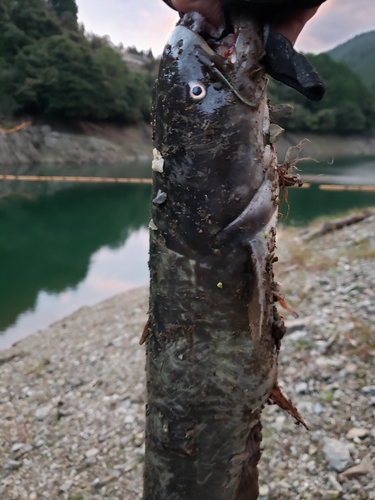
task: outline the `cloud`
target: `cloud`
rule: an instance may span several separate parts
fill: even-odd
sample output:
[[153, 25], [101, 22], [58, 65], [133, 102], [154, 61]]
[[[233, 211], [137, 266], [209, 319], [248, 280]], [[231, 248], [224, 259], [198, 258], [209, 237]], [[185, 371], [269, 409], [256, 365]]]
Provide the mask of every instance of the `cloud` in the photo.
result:
[[122, 43], [126, 46], [135, 46], [139, 49], [147, 50], [151, 47], [155, 54], [161, 53], [168, 35], [178, 18], [177, 13], [164, 4], [162, 0], [155, 1], [151, 0], [111, 0], [77, 0], [79, 21], [85, 25], [86, 30], [101, 35], [109, 35], [112, 41], [116, 44]]
[[317, 14], [307, 25], [298, 42], [297, 47], [301, 50], [306, 51], [319, 52], [327, 50], [334, 47], [358, 34], [375, 29], [375, 2], [372, 0], [357, 0], [354, 2], [351, 0], [327, 0], [321, 7]]
[[[84, 23], [87, 30], [102, 35], [109, 35], [113, 42], [117, 44], [121, 42], [126, 46], [134, 45], [140, 49], [152, 48], [155, 54], [161, 53], [168, 35], [178, 18], [176, 13], [160, 0], [108, 0], [104, 2], [100, 0], [77, 0], [79, 11], [79, 20]], [[321, 7], [317, 15], [308, 23], [297, 44], [297, 48], [306, 52], [320, 52], [333, 47], [349, 39], [359, 33], [375, 29], [375, 0], [327, 0]]]

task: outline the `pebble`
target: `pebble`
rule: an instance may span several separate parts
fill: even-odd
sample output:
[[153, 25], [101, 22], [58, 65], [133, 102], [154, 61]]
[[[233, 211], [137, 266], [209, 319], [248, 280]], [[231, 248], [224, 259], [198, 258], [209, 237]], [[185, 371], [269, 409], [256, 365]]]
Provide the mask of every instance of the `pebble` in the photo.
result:
[[4, 469], [9, 470], [15, 470], [22, 466], [22, 462], [14, 460], [10, 460], [4, 465]]
[[375, 396], [375, 386], [365, 386], [363, 387], [362, 388], [362, 392], [364, 392], [366, 394], [370, 394], [371, 396]]
[[268, 486], [267, 485], [263, 485], [259, 487], [259, 495], [262, 496], [266, 496], [268, 495], [270, 490]]
[[63, 492], [68, 492], [72, 485], [73, 485], [73, 481], [67, 481], [60, 486], [60, 491]]
[[295, 388], [295, 392], [298, 394], [306, 394], [308, 391], [308, 384], [306, 382], [302, 382], [298, 384], [297, 384]]
[[369, 454], [358, 464], [346, 470], [340, 474], [340, 480], [350, 480], [359, 476], [374, 472], [374, 467], [372, 463], [372, 456]]
[[314, 413], [318, 415], [322, 414], [324, 410], [321, 404], [320, 403], [316, 403], [313, 407], [313, 409]]
[[41, 407], [36, 410], [35, 415], [36, 420], [43, 421], [48, 415], [51, 411], [52, 410], [52, 406], [51, 405], [47, 405], [42, 407]]
[[[0, 464], [8, 464], [30, 441], [34, 446], [22, 461], [15, 460], [17, 465], [4, 470], [0, 486], [0, 498], [27, 500], [48, 498], [81, 499], [141, 500], [142, 496], [142, 480], [144, 457], [145, 384], [144, 349], [137, 345], [147, 319], [147, 288], [119, 295], [95, 306], [85, 308], [22, 341], [3, 356], [12, 360], [0, 364]], [[375, 500], [375, 472], [357, 473], [368, 469], [365, 454], [375, 458], [375, 409], [371, 404], [374, 386], [375, 349], [365, 341], [375, 327], [375, 314], [362, 307], [365, 299], [375, 305], [375, 268], [371, 260], [351, 256], [347, 253], [357, 249], [353, 241], [365, 241], [371, 251], [375, 250], [375, 216], [373, 219], [313, 240], [306, 247], [298, 242], [280, 239], [277, 252], [279, 260], [276, 277], [282, 284], [282, 291], [292, 306], [297, 304], [300, 313], [312, 319], [305, 325], [294, 324], [282, 342], [279, 364], [279, 378], [310, 428], [310, 434], [281, 409], [267, 404], [263, 412], [263, 452], [259, 467], [261, 487], [268, 486], [269, 492], [261, 497], [268, 500], [331, 500], [336, 497], [342, 500]], [[324, 438], [343, 444], [345, 453], [336, 457], [340, 467], [345, 466], [338, 479], [343, 491], [338, 490], [336, 469], [332, 468], [324, 452]], [[48, 359], [55, 370], [30, 375], [30, 366], [38, 366], [42, 359]], [[350, 429], [368, 429], [367, 436], [344, 441]], [[40, 421], [35, 418], [36, 412], [46, 406], [50, 409]], [[58, 420], [56, 410], [63, 397], [64, 417]], [[293, 397], [293, 390], [302, 382], [306, 391]], [[356, 295], [340, 293], [354, 283]], [[94, 449], [99, 451], [89, 459], [85, 453]], [[71, 484], [65, 493], [60, 486]], [[288, 319], [289, 313], [280, 311]], [[23, 356], [12, 356], [21, 351]]]
[[16, 452], [23, 448], [26, 445], [23, 443], [17, 443], [13, 445], [11, 449], [12, 452]]
[[90, 458], [94, 457], [99, 454], [99, 450], [97, 448], [93, 448], [85, 452], [85, 454], [86, 458]]
[[323, 452], [328, 463], [331, 468], [338, 472], [342, 472], [351, 465], [352, 461], [350, 453], [350, 446], [342, 441], [328, 437], [324, 437], [323, 441], [324, 443], [323, 448]]
[[305, 338], [306, 336], [307, 338], [308, 332], [305, 330], [298, 330], [286, 336], [287, 341], [296, 342]]
[[342, 486], [341, 485], [334, 474], [328, 474], [328, 479], [332, 487], [335, 491], [342, 492], [343, 490]]
[[360, 428], [353, 428], [349, 430], [346, 436], [348, 440], [349, 439], [359, 438], [361, 439], [365, 438], [368, 434], [370, 432], [366, 429]]
[[353, 374], [358, 370], [357, 365], [354, 365], [356, 364], [350, 362], [345, 365], [345, 371], [349, 374]]

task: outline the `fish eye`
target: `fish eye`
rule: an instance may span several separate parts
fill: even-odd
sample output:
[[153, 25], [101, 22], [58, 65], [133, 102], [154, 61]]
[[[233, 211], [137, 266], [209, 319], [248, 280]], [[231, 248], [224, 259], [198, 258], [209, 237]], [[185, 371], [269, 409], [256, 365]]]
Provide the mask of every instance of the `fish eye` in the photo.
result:
[[192, 99], [196, 101], [200, 101], [204, 99], [206, 95], [207, 91], [206, 92], [206, 87], [202, 82], [198, 81], [191, 81], [193, 82], [189, 82], [189, 94]]

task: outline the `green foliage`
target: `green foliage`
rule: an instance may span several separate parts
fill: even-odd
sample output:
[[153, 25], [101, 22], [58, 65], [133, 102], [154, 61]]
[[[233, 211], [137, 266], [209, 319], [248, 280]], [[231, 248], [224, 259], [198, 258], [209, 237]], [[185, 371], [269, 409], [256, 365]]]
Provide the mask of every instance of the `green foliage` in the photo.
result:
[[150, 106], [152, 81], [150, 77], [150, 71], [138, 72], [130, 71], [123, 62], [121, 52], [112, 46], [108, 39], [92, 36], [87, 39], [77, 25], [77, 7], [74, 0], [22, 0], [4, 0], [0, 8], [0, 27], [2, 34], [0, 38], [0, 114], [8, 115], [16, 112], [50, 116], [56, 119], [72, 118], [79, 119], [115, 120], [122, 122], [132, 122], [148, 118]]
[[338, 133], [342, 134], [357, 133], [366, 133], [375, 130], [375, 98], [364, 85], [360, 79], [345, 63], [333, 61], [329, 55], [325, 54], [306, 56], [317, 70], [324, 81], [326, 86], [326, 94], [321, 103], [317, 104], [312, 103], [293, 90], [277, 82], [270, 81], [269, 91], [271, 103], [278, 103], [289, 102], [293, 104], [295, 110], [287, 125], [288, 130], [297, 131], [314, 131], [324, 133]]
[[336, 61], [340, 61], [345, 63], [356, 73], [371, 92], [375, 95], [375, 73], [374, 69], [375, 65], [375, 53], [374, 49], [375, 45], [375, 31], [371, 31], [357, 36], [327, 53]]
[[58, 16], [60, 17], [66, 13], [69, 12], [76, 20], [77, 18], [78, 9], [75, 0], [48, 0], [48, 2], [55, 11]]

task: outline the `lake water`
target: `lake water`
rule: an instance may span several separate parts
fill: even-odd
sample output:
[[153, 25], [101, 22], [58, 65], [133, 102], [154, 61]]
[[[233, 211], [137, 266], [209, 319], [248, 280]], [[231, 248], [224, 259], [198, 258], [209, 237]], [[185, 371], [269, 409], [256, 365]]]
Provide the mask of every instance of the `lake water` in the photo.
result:
[[[86, 305], [92, 305], [117, 293], [148, 283], [148, 230], [150, 185], [72, 185], [0, 181], [0, 349], [5, 347]], [[334, 216], [350, 209], [375, 206], [375, 191], [358, 191], [359, 186], [375, 186], [375, 158], [360, 158], [338, 162], [333, 165], [317, 163], [299, 163], [302, 176], [310, 182], [310, 188], [289, 189], [290, 217], [283, 224], [304, 225], [319, 216]], [[103, 167], [86, 170], [85, 175], [107, 175], [143, 177], [149, 174], [150, 166], [116, 167], [114, 173]], [[348, 186], [344, 191], [334, 191], [321, 189], [321, 183]]]

